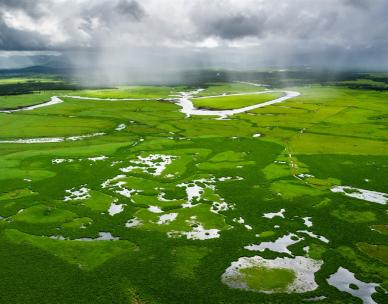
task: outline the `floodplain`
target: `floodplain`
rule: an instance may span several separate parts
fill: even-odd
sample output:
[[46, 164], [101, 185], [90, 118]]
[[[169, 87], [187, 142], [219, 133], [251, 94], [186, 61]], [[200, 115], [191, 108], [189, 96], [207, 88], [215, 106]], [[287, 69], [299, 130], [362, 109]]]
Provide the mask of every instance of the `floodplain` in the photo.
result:
[[[310, 303], [386, 303], [388, 284], [388, 240], [387, 233], [388, 171], [387, 78], [364, 74], [357, 79], [337, 82], [263, 86], [254, 79], [244, 82], [215, 82], [199, 84], [102, 88], [69, 88], [56, 78], [42, 78], [35, 80], [46, 87], [53, 81], [53, 89], [0, 95], [0, 267], [2, 275], [0, 303]], [[229, 111], [264, 103], [284, 97], [285, 92], [298, 92], [285, 100], [239, 113]], [[25, 85], [26, 78], [0, 79], [0, 86]], [[48, 102], [55, 95], [61, 102], [34, 107]], [[184, 104], [190, 101], [194, 110], [185, 112]], [[384, 84], [380, 91], [369, 85]]]

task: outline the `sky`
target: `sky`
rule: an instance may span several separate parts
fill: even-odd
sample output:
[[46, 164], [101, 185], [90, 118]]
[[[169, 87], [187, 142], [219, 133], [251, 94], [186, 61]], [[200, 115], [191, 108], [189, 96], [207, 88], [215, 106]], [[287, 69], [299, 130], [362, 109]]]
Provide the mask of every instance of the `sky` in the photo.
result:
[[308, 65], [357, 68], [388, 68], [388, 0], [383, 0], [0, 0], [0, 67], [18, 63], [17, 57], [25, 66], [34, 55], [65, 56], [74, 66], [91, 65], [102, 67], [170, 68], [197, 67], [256, 68], [270, 66], [291, 66]]

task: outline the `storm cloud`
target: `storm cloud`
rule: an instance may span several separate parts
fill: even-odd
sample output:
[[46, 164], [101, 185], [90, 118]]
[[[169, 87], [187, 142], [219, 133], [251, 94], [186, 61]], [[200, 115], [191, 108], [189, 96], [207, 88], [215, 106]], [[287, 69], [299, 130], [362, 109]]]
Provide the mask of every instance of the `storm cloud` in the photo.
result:
[[[231, 61], [238, 57], [249, 66], [265, 63], [292, 64], [305, 58], [315, 58], [316, 62], [340, 61], [356, 63], [363, 60], [380, 65], [387, 66], [388, 42], [385, 36], [388, 30], [388, 1], [384, 0], [239, 0], [110, 0], [33, 0], [0, 0], [0, 50], [17, 51], [30, 51], [34, 50], [67, 52], [80, 51], [92, 51], [100, 54], [92, 58], [112, 59], [112, 54], [121, 60], [137, 57], [141, 61], [147, 62], [148, 58], [139, 58], [145, 54], [154, 54], [162, 50], [166, 56], [171, 53], [176, 57], [190, 57], [201, 56], [201, 62], [212, 63], [216, 59], [227, 58]], [[179, 65], [176, 58], [164, 58], [162, 61]], [[334, 56], [327, 59], [329, 53]]]

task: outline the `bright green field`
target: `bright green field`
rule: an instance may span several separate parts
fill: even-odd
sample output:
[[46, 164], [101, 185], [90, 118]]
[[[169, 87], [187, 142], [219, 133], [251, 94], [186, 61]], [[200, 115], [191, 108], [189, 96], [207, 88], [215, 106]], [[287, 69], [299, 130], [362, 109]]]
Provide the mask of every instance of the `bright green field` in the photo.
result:
[[5, 110], [10, 109], [15, 109], [19, 107], [33, 105], [49, 101], [51, 97], [61, 93], [63, 93], [64, 92], [50, 91], [45, 91], [43, 92], [37, 92], [32, 94], [12, 95], [4, 96], [0, 96], [0, 110], [5, 109]]
[[244, 83], [232, 82], [234, 83], [211, 83], [206, 86], [204, 91], [201, 92], [196, 96], [201, 97], [212, 96], [217, 95], [228, 94], [243, 93], [241, 92], [247, 93], [252, 92], [263, 91], [265, 87], [262, 87], [254, 86]]
[[54, 78], [38, 77], [10, 77], [8, 78], [0, 78], [0, 85], [3, 84], [15, 84], [31, 82], [39, 82], [43, 83], [48, 82], [59, 82], [61, 81]]
[[284, 269], [270, 269], [263, 267], [256, 267], [252, 268], [246, 268], [239, 271], [242, 273], [247, 284], [251, 289], [256, 290], [262, 291], [275, 290], [281, 292], [285, 292], [288, 285], [295, 280], [295, 275], [292, 271]]
[[[0, 141], [35, 138], [86, 136], [96, 133], [104, 133], [97, 136], [51, 143], [0, 143], [0, 303], [79, 304], [131, 303], [154, 304], [190, 303], [225, 304], [258, 303], [303, 303], [312, 298], [323, 304], [362, 303], [359, 299], [330, 285], [326, 280], [341, 267], [348, 269], [361, 281], [380, 284], [372, 296], [375, 303], [384, 304], [388, 285], [387, 247], [387, 205], [329, 191], [334, 187], [342, 185], [386, 194], [388, 190], [388, 93], [384, 91], [359, 90], [336, 86], [317, 85], [278, 89], [299, 91], [301, 96], [273, 105], [219, 120], [211, 116], [185, 116], [175, 102], [152, 100], [120, 101], [86, 100], [62, 97], [63, 103], [33, 110], [0, 115]], [[290, 270], [252, 267], [242, 271], [244, 283], [253, 290], [265, 290], [273, 293], [256, 292], [226, 286], [221, 279], [226, 269], [241, 257], [252, 257], [258, 255], [267, 260], [299, 256], [322, 261], [322, 266], [313, 276], [318, 288], [302, 293], [284, 293], [296, 275]], [[52, 96], [77, 95], [102, 98], [163, 98], [194, 87], [148, 87], [142, 86], [103, 90], [56, 91], [9, 97], [0, 96], [1, 107], [14, 107], [46, 100]], [[251, 95], [262, 88], [239, 83], [203, 84], [200, 97], [244, 92], [250, 95], [195, 99], [195, 106], [223, 109], [237, 108], [277, 98], [279, 94]], [[262, 251], [249, 251], [245, 246], [271, 243], [291, 233], [294, 243], [281, 252], [268, 248]], [[283, 214], [271, 218], [268, 214], [280, 212], [283, 208]]]
[[165, 98], [172, 94], [176, 93], [180, 88], [176, 88], [161, 86], [150, 86], [146, 87], [142, 86], [124, 86], [114, 89], [94, 90], [90, 90], [78, 91], [73, 94], [68, 95], [76, 95], [89, 97], [100, 98]]
[[[52, 96], [63, 96], [68, 95], [97, 98], [142, 98], [146, 99], [151, 98], [168, 98], [170, 95], [183, 90], [183, 87], [167, 87], [159, 86], [151, 87], [131, 86], [133, 87], [126, 86], [113, 89], [90, 90], [68, 91], [47, 91], [35, 92], [31, 94], [13, 95], [0, 96], [0, 110], [15, 109], [24, 106], [33, 105], [49, 101]], [[5, 79], [0, 79], [0, 86], [2, 82], [7, 83]], [[14, 79], [10, 79], [10, 85]]]
[[282, 93], [267, 93], [263, 94], [251, 94], [239, 96], [225, 96], [213, 98], [200, 98], [194, 99], [194, 104], [197, 108], [216, 109], [233, 109], [240, 108], [268, 101], [273, 100], [282, 96]]

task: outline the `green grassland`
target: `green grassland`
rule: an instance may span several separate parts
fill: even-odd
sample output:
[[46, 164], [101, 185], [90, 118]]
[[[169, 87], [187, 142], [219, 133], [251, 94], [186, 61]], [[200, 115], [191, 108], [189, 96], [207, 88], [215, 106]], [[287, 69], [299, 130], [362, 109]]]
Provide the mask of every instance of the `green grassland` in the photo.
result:
[[74, 92], [74, 93], [68, 95], [77, 95], [85, 97], [102, 98], [165, 98], [172, 94], [176, 93], [183, 89], [178, 87], [154, 86], [122, 86], [114, 89], [94, 90], [86, 90]]
[[197, 95], [198, 97], [202, 97], [218, 95], [226, 94], [247, 93], [252, 92], [263, 91], [265, 87], [252, 86], [252, 85], [244, 83], [235, 82], [233, 83], [210, 83], [205, 86], [202, 87], [206, 90], [204, 90]]
[[39, 77], [35, 76], [33, 77], [12, 77], [0, 78], [0, 85], [3, 84], [16, 84], [32, 82], [49, 83], [55, 82], [59, 82], [62, 81], [53, 77], [45, 77], [43, 76]]
[[0, 110], [16, 109], [20, 107], [34, 105], [49, 101], [52, 96], [63, 93], [64, 92], [48, 91], [41, 92], [37, 92], [30, 94], [12, 95], [0, 96]]
[[224, 110], [231, 109], [240, 108], [272, 100], [280, 97], [284, 94], [280, 93], [266, 93], [264, 94], [253, 94], [238, 96], [225, 96], [213, 98], [202, 98], [194, 100], [194, 104], [197, 108], [218, 109]]
[[[183, 87], [147, 86], [121, 86], [116, 88], [110, 89], [69, 90], [55, 90], [48, 91], [46, 90], [38, 91], [28, 94], [6, 95], [0, 95], [0, 110], [8, 110], [17, 109], [24, 106], [34, 105], [49, 101], [52, 96], [64, 96], [69, 95], [96, 98], [127, 98], [146, 99], [150, 98], [155, 99], [162, 98], [166, 98], [184, 89]], [[0, 85], [5, 84], [23, 83], [23, 78], [21, 82], [15, 82], [18, 78], [8, 80], [6, 79], [0, 79]], [[46, 83], [52, 83], [48, 78]], [[28, 83], [27, 79], [25, 82]]]
[[[388, 245], [386, 204], [379, 204], [329, 191], [339, 185], [387, 193], [388, 159], [387, 92], [317, 84], [286, 89], [302, 92], [299, 97], [220, 120], [210, 116], [185, 116], [174, 102], [154, 100], [112, 101], [64, 98], [62, 103], [33, 110], [0, 115], [0, 140], [52, 137], [66, 137], [103, 133], [99, 136], [53, 143], [0, 143], [0, 265], [2, 281], [0, 285], [0, 303], [142, 303], [146, 304], [197, 303], [306, 303], [306, 299], [324, 296], [318, 303], [362, 303], [358, 299], [329, 285], [326, 279], [341, 266], [354, 273], [359, 280], [388, 287], [387, 249]], [[288, 254], [267, 250], [261, 252], [244, 249], [246, 245], [272, 242], [290, 232], [303, 239], [287, 248], [295, 256], [304, 256], [323, 261], [322, 267], [314, 276], [318, 289], [305, 293], [283, 293], [296, 276], [291, 270], [257, 267], [240, 272], [250, 289], [273, 291], [266, 293], [230, 288], [221, 282], [221, 276], [230, 265], [241, 257], [259, 255], [266, 259], [292, 257]], [[76, 95], [103, 98], [164, 98], [192, 87], [121, 87], [117, 89], [56, 91], [0, 98], [10, 108], [47, 100], [51, 96]], [[245, 93], [250, 95], [195, 99], [196, 106], [224, 109], [237, 108], [277, 98], [279, 94], [249, 94], [262, 88], [240, 83], [209, 84], [201, 86], [206, 89], [198, 96], [211, 96], [219, 94]], [[372, 298], [379, 304], [385, 303], [386, 292], [380, 286]], [[262, 217], [267, 213], [275, 213], [285, 208], [284, 216]], [[326, 238], [328, 242], [302, 232], [307, 231]], [[113, 215], [110, 208], [120, 204], [121, 209]], [[306, 216], [313, 222], [311, 227], [303, 223]]]
[[[111, 121], [107, 121], [103, 119], [91, 118], [86, 119], [82, 117], [74, 117], [52, 116], [44, 117], [43, 115], [35, 115], [32, 113], [24, 114], [27, 112], [20, 112], [12, 115], [0, 113], [2, 124], [7, 125], [7, 129], [2, 128], [0, 131], [0, 138], [4, 139], [7, 138], [24, 138], [45, 137], [66, 136], [70, 136], [74, 134], [80, 135], [93, 133], [99, 131], [104, 131], [114, 129], [115, 125]], [[42, 124], [42, 116], [43, 116], [44, 124]]]
[[294, 281], [295, 275], [292, 271], [284, 269], [270, 269], [263, 267], [256, 267], [252, 268], [248, 268], [242, 269], [240, 271], [243, 275], [248, 287], [254, 290], [269, 291], [275, 290], [279, 292], [285, 292], [288, 285]]

